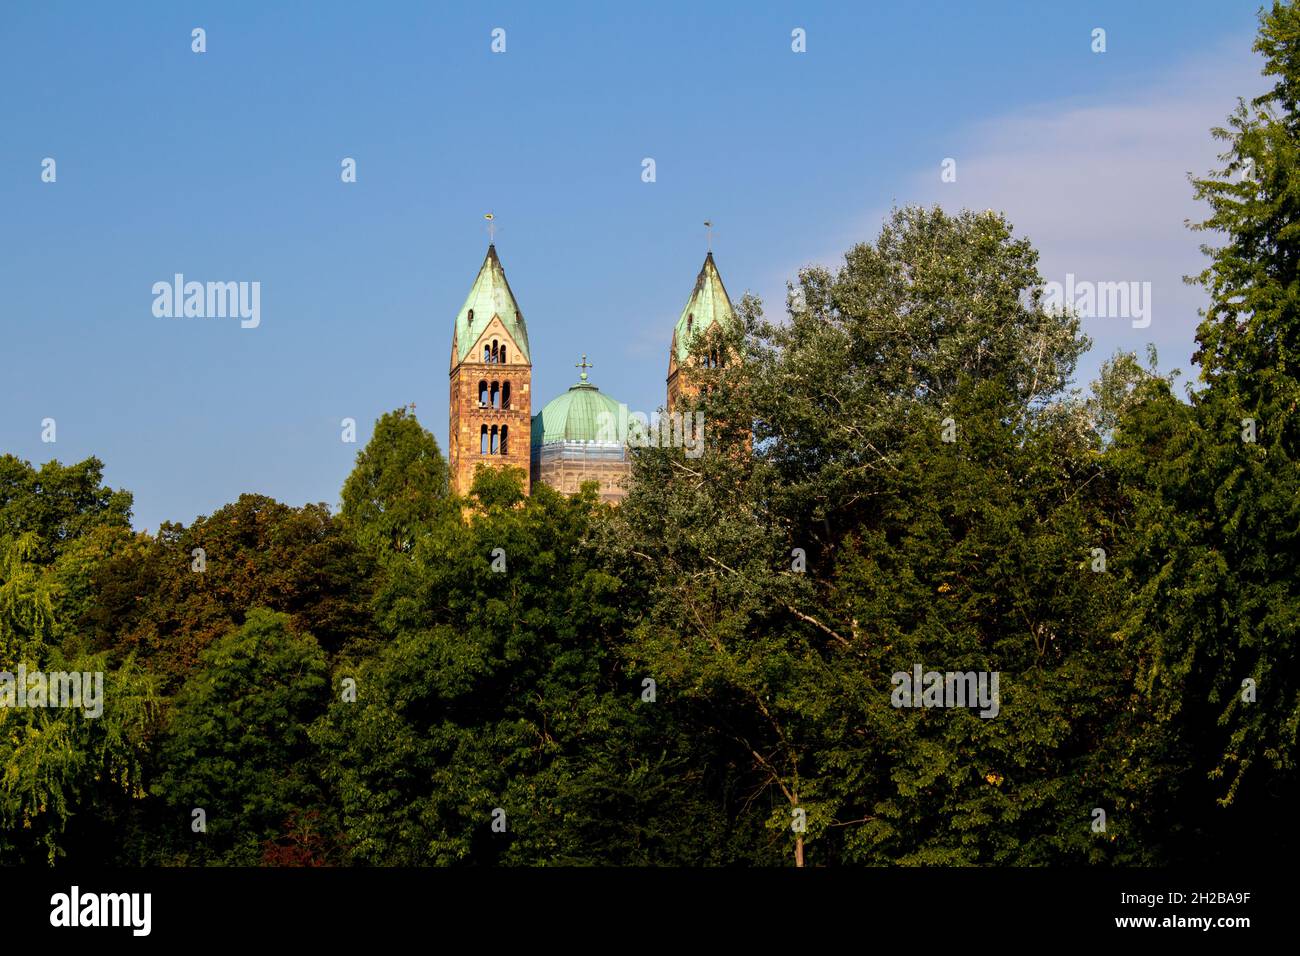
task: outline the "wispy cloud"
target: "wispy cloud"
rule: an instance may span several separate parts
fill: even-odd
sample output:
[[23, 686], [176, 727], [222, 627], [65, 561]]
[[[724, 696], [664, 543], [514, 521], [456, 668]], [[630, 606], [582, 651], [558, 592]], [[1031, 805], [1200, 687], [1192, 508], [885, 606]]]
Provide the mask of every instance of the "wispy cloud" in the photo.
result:
[[[1199, 248], [1207, 236], [1189, 231], [1184, 223], [1203, 219], [1207, 210], [1194, 200], [1188, 173], [1200, 175], [1217, 166], [1221, 146], [1208, 131], [1223, 124], [1239, 96], [1252, 97], [1267, 88], [1249, 37], [1240, 37], [1198, 60], [1184, 64], [1152, 83], [1083, 100], [1049, 104], [975, 123], [953, 134], [952, 148], [895, 190], [899, 202], [937, 203], [950, 210], [989, 208], [1005, 212], [1019, 233], [1030, 238], [1041, 253], [1040, 269], [1046, 279], [1064, 282], [1067, 272], [1081, 280], [1151, 282], [1153, 310], [1150, 327], [1136, 330], [1128, 320], [1111, 318], [1084, 319], [1084, 331], [1094, 339], [1093, 351], [1081, 362], [1079, 380], [1086, 383], [1116, 347], [1141, 351], [1149, 341], [1157, 344], [1163, 368], [1179, 367], [1189, 373], [1198, 311], [1206, 302], [1200, 289], [1183, 283], [1183, 276], [1199, 271], [1206, 261]], [[857, 235], [874, 237], [889, 209], [882, 204], [858, 220]], [[957, 182], [941, 182], [941, 163], [946, 156], [956, 160]], [[834, 268], [843, 249], [828, 253], [820, 261]]]

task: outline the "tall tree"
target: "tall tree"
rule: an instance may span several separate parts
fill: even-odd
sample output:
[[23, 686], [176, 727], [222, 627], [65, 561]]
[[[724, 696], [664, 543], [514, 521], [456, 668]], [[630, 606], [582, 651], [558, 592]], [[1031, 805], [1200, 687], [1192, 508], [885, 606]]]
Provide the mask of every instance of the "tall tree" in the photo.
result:
[[[254, 865], [262, 859], [267, 841], [276, 839], [303, 813], [324, 809], [313, 748], [308, 741], [307, 728], [326, 708], [330, 692], [328, 668], [324, 653], [311, 635], [294, 633], [288, 616], [254, 608], [241, 628], [223, 636], [201, 654], [199, 665], [174, 701], [161, 754], [161, 773], [154, 788], [172, 811], [157, 823], [169, 826], [175, 861]], [[202, 810], [205, 829], [196, 830], [194, 810]]]
[[728, 822], [706, 798], [707, 760], [696, 758], [681, 730], [620, 667], [612, 651], [625, 615], [635, 613], [637, 586], [623, 580], [595, 557], [587, 541], [598, 508], [593, 484], [569, 500], [541, 485], [525, 500], [519, 471], [482, 469], [473, 485], [470, 510], [418, 539], [408, 561], [398, 563], [377, 602], [382, 628], [391, 636], [374, 659], [336, 677], [355, 677], [356, 699], [335, 699], [328, 718], [312, 732], [327, 756], [327, 776], [341, 803], [349, 841], [359, 863], [414, 865], [465, 863], [546, 864], [708, 862], [729, 831]]
[[1133, 711], [1143, 718], [1126, 736], [1134, 742], [1127, 760], [1134, 805], [1156, 805], [1152, 840], [1174, 831], [1170, 855], [1202, 859], [1233, 854], [1250, 841], [1291, 839], [1287, 819], [1298, 795], [1296, 748], [1300, 714], [1300, 671], [1297, 667], [1297, 634], [1300, 628], [1300, 186], [1300, 13], [1293, 4], [1276, 3], [1263, 13], [1255, 49], [1264, 56], [1264, 74], [1274, 79], [1272, 90], [1249, 103], [1240, 101], [1227, 126], [1213, 131], [1226, 145], [1222, 168], [1194, 181], [1197, 196], [1209, 204], [1210, 216], [1197, 226], [1223, 243], [1204, 247], [1210, 263], [1195, 279], [1210, 295], [1197, 335], [1201, 383], [1188, 408], [1157, 387], [1120, 419], [1113, 458], [1135, 507], [1128, 571], [1133, 591], [1122, 635], [1140, 661]]
[[[764, 323], [753, 299], [741, 303], [747, 329], [726, 346], [744, 360], [695, 372], [710, 440], [703, 458], [688, 460], [680, 449], [646, 449], [636, 455], [633, 486], [606, 544], [635, 559], [652, 582], [652, 608], [632, 629], [628, 660], [660, 680], [665, 701], [729, 756], [749, 784], [737, 811], [762, 814], [773, 840], [792, 862], [1006, 863], [1107, 857], [1111, 841], [1093, 840], [1089, 814], [1110, 786], [1096, 770], [1107, 747], [1106, 721], [1125, 697], [1124, 669], [1105, 628], [1114, 581], [1089, 569], [1093, 548], [1114, 549], [1106, 515], [1111, 491], [1085, 408], [1063, 393], [1085, 341], [1073, 317], [1043, 308], [1035, 251], [997, 215], [897, 209], [876, 242], [851, 249], [839, 274], [807, 269], [792, 293], [789, 323]], [[991, 720], [971, 710], [903, 710], [894, 705], [892, 677], [923, 670], [1000, 673], [1002, 702]]]
[[[128, 658], [111, 668], [106, 654], [65, 653], [59, 643], [56, 616], [59, 587], [52, 571], [36, 562], [47, 549], [29, 532], [0, 552], [0, 694], [7, 698], [0, 711], [0, 845], [0, 862], [52, 863], [81, 849], [83, 861], [104, 861], [84, 854], [90, 842], [107, 856], [121, 835], [113, 829], [124, 805], [143, 798], [143, 764], [158, 702], [154, 682]], [[75, 673], [80, 700], [64, 701], [81, 706], [55, 706], [51, 679]], [[27, 706], [17, 706], [18, 680], [27, 675]], [[43, 687], [39, 706], [32, 686]]]
[[448, 469], [435, 438], [404, 408], [383, 415], [377, 422], [372, 438], [358, 454], [356, 465], [343, 487], [341, 517], [345, 525], [367, 551], [379, 558], [411, 552], [421, 532], [426, 532], [442, 511], [449, 492]]
[[259, 606], [291, 615], [294, 629], [315, 635], [329, 652], [366, 640], [369, 631], [370, 563], [323, 503], [294, 508], [260, 495], [242, 495], [239, 500], [185, 527], [167, 522], [154, 537], [108, 559], [93, 575], [95, 598], [84, 617], [99, 646], [121, 650], [137, 649], [146, 662], [176, 687], [196, 665], [199, 654], [219, 636], [242, 625], [249, 609]]
[[102, 484], [103, 462], [93, 457], [74, 465], [65, 466], [54, 460], [38, 468], [7, 453], [0, 457], [0, 538], [14, 538], [23, 533], [34, 534], [39, 552], [33, 556], [42, 563], [48, 563], [67, 546], [93, 527], [103, 525], [125, 528], [129, 527], [132, 499], [130, 492], [112, 489]]

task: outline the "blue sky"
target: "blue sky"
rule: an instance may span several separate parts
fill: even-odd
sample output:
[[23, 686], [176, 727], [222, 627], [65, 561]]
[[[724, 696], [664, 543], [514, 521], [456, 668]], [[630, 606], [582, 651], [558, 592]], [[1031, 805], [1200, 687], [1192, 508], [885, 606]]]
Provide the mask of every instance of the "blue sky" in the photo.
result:
[[[7, 3], [0, 17], [0, 450], [34, 461], [103, 458], [108, 483], [134, 492], [136, 527], [191, 520], [253, 491], [293, 504], [334, 503], [376, 416], [411, 401], [445, 450], [451, 326], [487, 247], [483, 212], [496, 212], [498, 249], [528, 324], [534, 363], [534, 409], [569, 386], [585, 351], [597, 386], [635, 409], [653, 411], [662, 400], [669, 336], [705, 254], [703, 219], [715, 221], [714, 254], [733, 298], [752, 290], [781, 313], [786, 280], [809, 262], [834, 266], [851, 243], [873, 239], [892, 203], [1001, 208], [1042, 249], [1044, 276], [1153, 282], [1153, 324], [1140, 331], [1117, 319], [1084, 322], [1098, 344], [1079, 370], [1083, 385], [1112, 350], [1159, 344], [1163, 366], [1187, 369], [1200, 294], [1178, 281], [1203, 261], [1182, 221], [1198, 215], [1185, 174], [1209, 168], [1217, 150], [1207, 130], [1263, 84], [1252, 52], [1256, 2], [866, 4], [657, 2], [652, 4], [210, 3]], [[261, 282], [261, 327], [242, 330], [236, 320], [155, 318], [151, 286], [179, 272], [198, 280]], [[358, 445], [340, 442], [341, 418], [359, 421]], [[340, 182], [342, 158], [357, 159], [357, 183]], [[957, 183], [940, 182], [940, 162], [957, 159]], [[192, 28], [207, 30], [207, 53], [191, 53]], [[56, 419], [57, 443], [41, 443], [42, 419]], [[1107, 30], [1105, 54], [1090, 51], [1092, 28]], [[41, 182], [43, 158], [57, 160], [57, 182]], [[806, 30], [807, 53], [791, 52], [793, 28]], [[642, 158], [655, 159], [657, 181], [641, 182]], [[491, 52], [491, 31], [505, 29], [506, 53]]]

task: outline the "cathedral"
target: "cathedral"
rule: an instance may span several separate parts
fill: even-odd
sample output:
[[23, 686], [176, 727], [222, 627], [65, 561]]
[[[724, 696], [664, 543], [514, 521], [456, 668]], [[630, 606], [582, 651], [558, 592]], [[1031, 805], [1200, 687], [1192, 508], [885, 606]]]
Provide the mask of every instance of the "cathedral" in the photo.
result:
[[[494, 244], [490, 244], [483, 264], [454, 323], [450, 365], [449, 460], [452, 489], [459, 496], [468, 493], [478, 466], [521, 468], [525, 475], [525, 494], [539, 481], [565, 494], [576, 493], [583, 482], [597, 481], [602, 501], [621, 502], [630, 465], [624, 435], [612, 436], [609, 422], [627, 422], [627, 408], [588, 380], [586, 355], [581, 359], [579, 380], [565, 392], [551, 399], [534, 415], [531, 386], [532, 354], [523, 314], [510, 287]], [[689, 360], [692, 341], [715, 325], [728, 328], [737, 319], [710, 250], [672, 333], [667, 368], [666, 408], [671, 409], [690, 389], [679, 373]], [[716, 355], [704, 358], [705, 363], [716, 363]]]

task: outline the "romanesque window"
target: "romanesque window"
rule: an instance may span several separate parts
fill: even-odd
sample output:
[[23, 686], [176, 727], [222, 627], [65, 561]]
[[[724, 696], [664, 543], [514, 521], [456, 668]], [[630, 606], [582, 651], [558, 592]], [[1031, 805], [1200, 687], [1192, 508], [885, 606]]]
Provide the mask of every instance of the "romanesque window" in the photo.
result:
[[488, 452], [488, 428], [486, 424], [481, 426], [481, 441], [480, 454], [485, 456]]
[[500, 383], [496, 381], [491, 382], [490, 399], [490, 404], [492, 408], [497, 409], [501, 407]]
[[486, 408], [488, 404], [489, 398], [488, 384], [485, 380], [481, 380], [478, 387], [479, 395], [479, 406], [482, 408]]
[[491, 426], [490, 435], [490, 454], [495, 455], [499, 453], [499, 431], [498, 426]]
[[503, 343], [500, 348], [499, 356], [499, 360], [501, 364], [505, 364], [507, 360], [506, 355], [506, 347]]
[[500, 441], [500, 446], [499, 453], [502, 455], [507, 455], [508, 426], [504, 425], [501, 426]]
[[491, 362], [489, 346], [485, 345], [484, 348], [483, 362], [487, 364]]
[[501, 408], [506, 409], [510, 409], [510, 383], [507, 381], [501, 385]]

